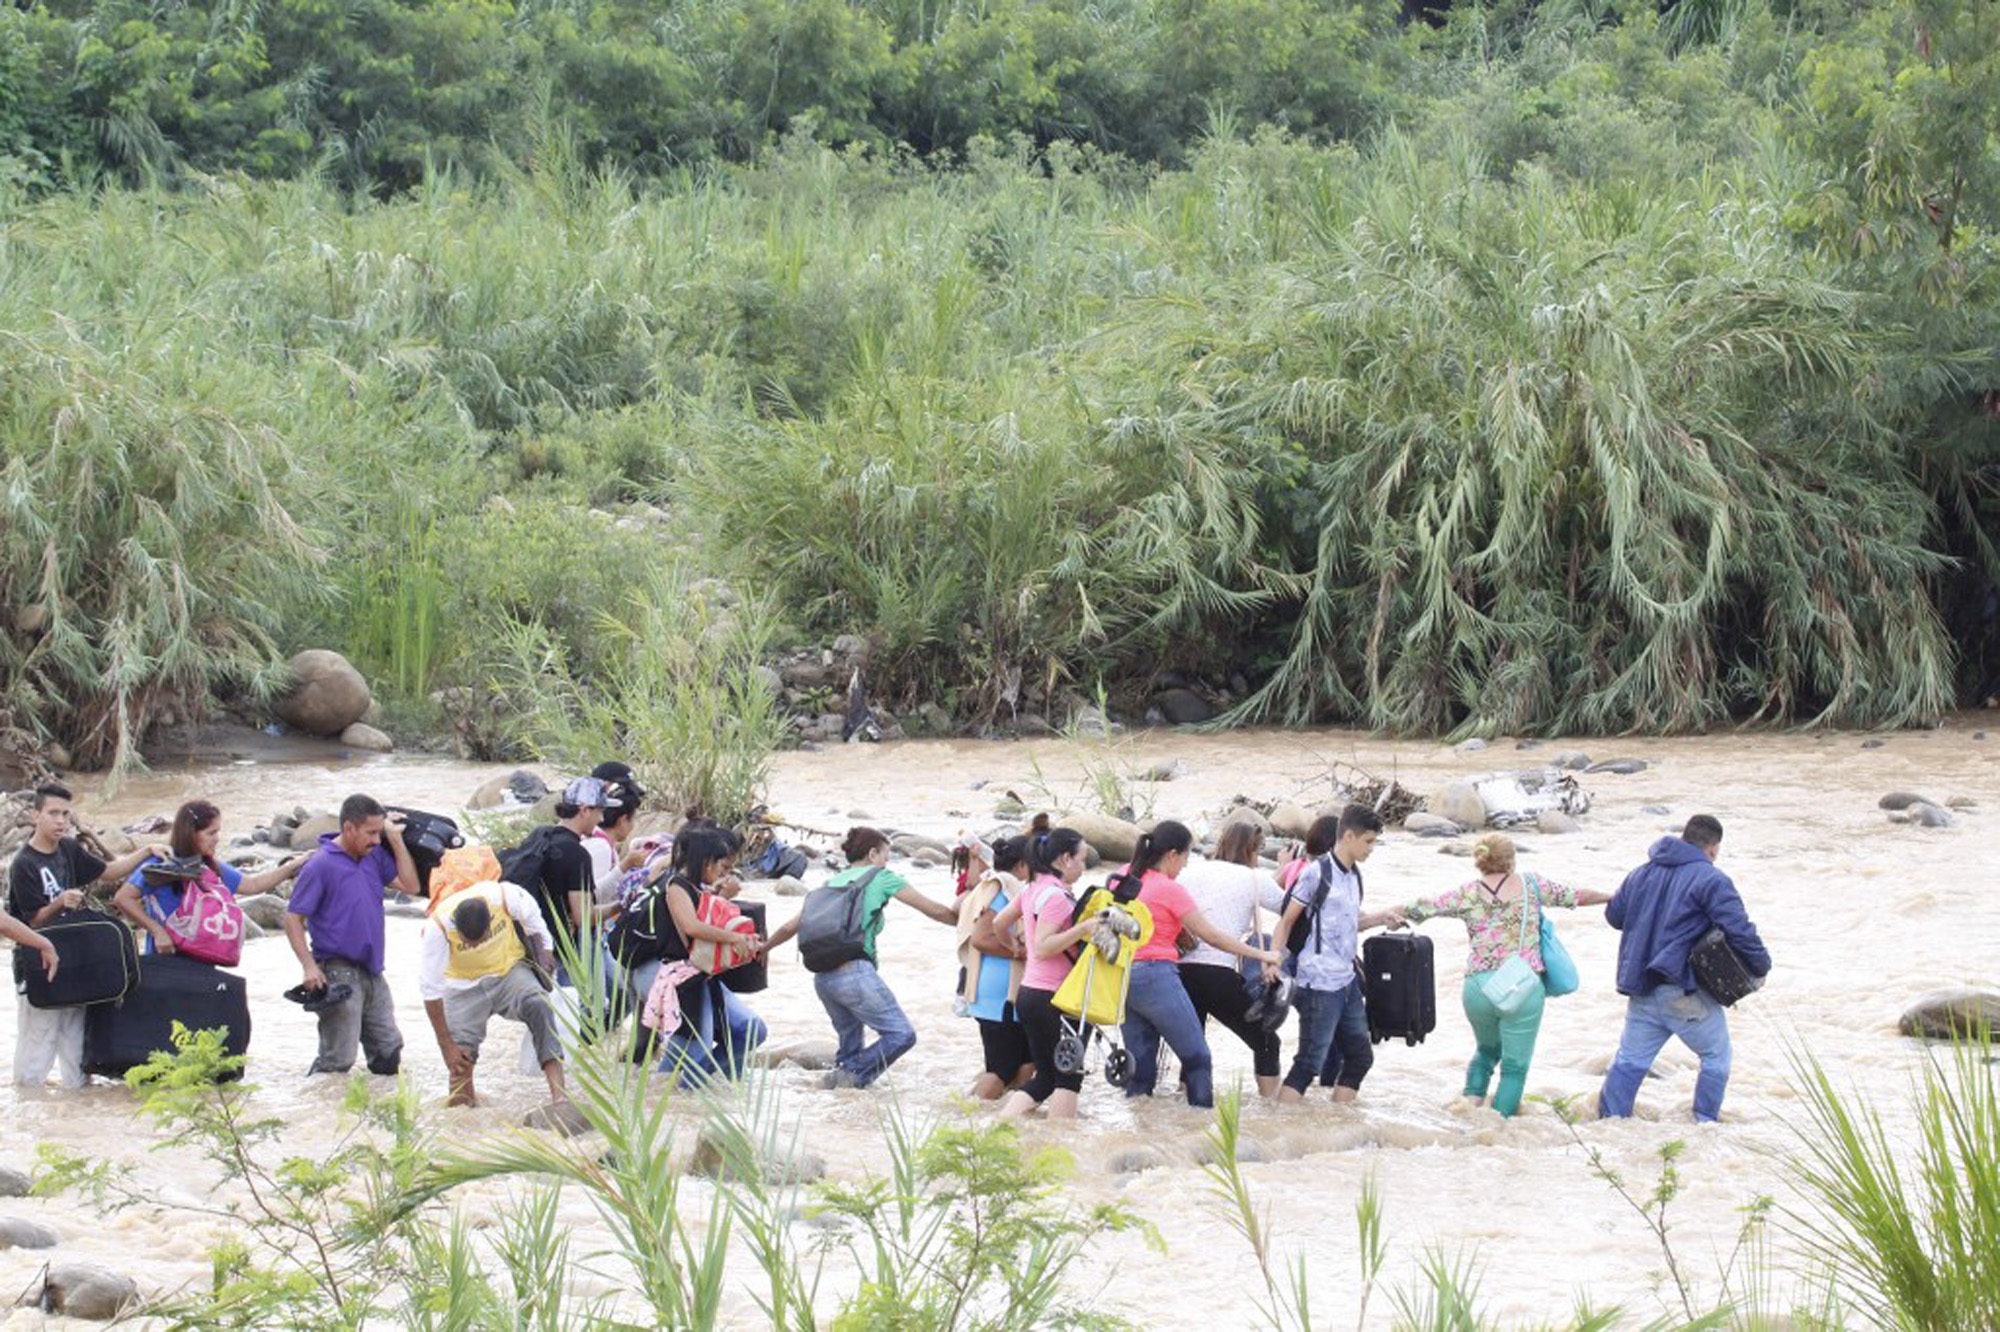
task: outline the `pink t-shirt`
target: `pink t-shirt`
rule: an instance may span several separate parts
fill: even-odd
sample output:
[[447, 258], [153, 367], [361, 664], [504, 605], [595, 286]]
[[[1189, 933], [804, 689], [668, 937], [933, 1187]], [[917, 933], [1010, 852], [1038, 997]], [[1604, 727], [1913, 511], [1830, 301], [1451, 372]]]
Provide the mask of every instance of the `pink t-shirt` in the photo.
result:
[[1177, 881], [1156, 870], [1147, 870], [1143, 876], [1138, 900], [1147, 907], [1152, 916], [1153, 932], [1149, 941], [1135, 952], [1134, 961], [1179, 961], [1177, 941], [1185, 917], [1198, 911], [1198, 905], [1186, 888]]
[[1066, 885], [1057, 877], [1045, 875], [1037, 877], [1021, 897], [1024, 937], [1028, 944], [1028, 955], [1022, 975], [1022, 986], [1048, 992], [1058, 991], [1072, 969], [1073, 961], [1061, 951], [1047, 958], [1036, 956], [1034, 946], [1037, 938], [1067, 930], [1073, 922], [1073, 908]]

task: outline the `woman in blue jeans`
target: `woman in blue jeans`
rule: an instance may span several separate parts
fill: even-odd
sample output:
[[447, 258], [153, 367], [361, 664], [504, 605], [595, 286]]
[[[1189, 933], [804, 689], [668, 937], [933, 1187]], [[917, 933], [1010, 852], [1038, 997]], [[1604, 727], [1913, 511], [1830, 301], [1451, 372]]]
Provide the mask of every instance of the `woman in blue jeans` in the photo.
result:
[[[687, 960], [694, 939], [741, 946], [745, 936], [698, 919], [699, 900], [726, 874], [735, 850], [721, 829], [700, 827], [686, 830], [675, 841], [671, 874], [646, 886], [620, 916], [606, 943], [626, 979], [626, 995], [634, 1010], [642, 1008], [662, 965]], [[641, 1024], [635, 1033], [634, 1062], [644, 1062], [660, 1051], [659, 1070], [698, 1082], [714, 1076], [737, 1076], [749, 1051], [764, 1037], [763, 1023], [743, 1005], [731, 1013], [729, 992], [716, 976], [697, 973], [676, 987], [681, 1023], [660, 1045], [655, 1033]]]
[[[865, 955], [814, 976], [815, 989], [834, 1027], [838, 1041], [834, 1067], [823, 1082], [827, 1088], [859, 1088], [868, 1086], [916, 1044], [916, 1033], [877, 969], [876, 945], [888, 901], [897, 899], [955, 930], [958, 916], [953, 908], [923, 895], [886, 868], [890, 850], [889, 837], [874, 828], [854, 827], [842, 843], [849, 867], [828, 881], [827, 888], [849, 888], [864, 894]], [[803, 918], [801, 914], [772, 934], [769, 946], [774, 947], [794, 937]], [[877, 1034], [873, 1043], [866, 1040], [869, 1030]]]
[[1152, 913], [1153, 935], [1134, 955], [1121, 1033], [1134, 1064], [1125, 1089], [1127, 1097], [1152, 1095], [1158, 1080], [1159, 1046], [1163, 1039], [1180, 1061], [1189, 1105], [1206, 1108], [1213, 1105], [1212, 1058], [1201, 1020], [1180, 976], [1178, 941], [1183, 931], [1228, 954], [1274, 964], [1279, 954], [1255, 948], [1219, 929], [1202, 914], [1189, 891], [1174, 878], [1187, 865], [1193, 837], [1187, 826], [1167, 819], [1139, 837], [1132, 861], [1110, 880], [1114, 892], [1127, 875], [1139, 879], [1138, 899]]

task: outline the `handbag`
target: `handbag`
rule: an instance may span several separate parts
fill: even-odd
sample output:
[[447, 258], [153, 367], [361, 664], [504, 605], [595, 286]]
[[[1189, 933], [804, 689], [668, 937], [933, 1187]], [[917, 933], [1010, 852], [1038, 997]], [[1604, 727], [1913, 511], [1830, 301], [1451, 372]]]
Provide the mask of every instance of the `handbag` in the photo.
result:
[[698, 970], [709, 975], [718, 975], [749, 962], [755, 955], [756, 924], [730, 902], [713, 893], [703, 893], [697, 907], [697, 918], [707, 924], [742, 934], [745, 940], [740, 944], [726, 944], [704, 939], [696, 939], [690, 944], [688, 961]]
[[162, 922], [178, 953], [199, 962], [228, 967], [237, 965], [240, 960], [245, 931], [243, 914], [234, 897], [212, 869], [206, 869], [199, 877], [186, 883], [178, 908]]
[[1520, 935], [1516, 952], [1500, 967], [1486, 974], [1480, 983], [1481, 992], [1502, 1017], [1512, 1017], [1525, 1006], [1531, 994], [1542, 988], [1542, 978], [1521, 954], [1525, 946], [1527, 916], [1524, 897], [1522, 904]]
[[1540, 918], [1539, 947], [1544, 967], [1543, 978], [1547, 996], [1560, 997], [1576, 992], [1580, 985], [1580, 973], [1573, 959], [1558, 937], [1541, 896], [1538, 881], [1531, 877], [1525, 881], [1534, 889]]

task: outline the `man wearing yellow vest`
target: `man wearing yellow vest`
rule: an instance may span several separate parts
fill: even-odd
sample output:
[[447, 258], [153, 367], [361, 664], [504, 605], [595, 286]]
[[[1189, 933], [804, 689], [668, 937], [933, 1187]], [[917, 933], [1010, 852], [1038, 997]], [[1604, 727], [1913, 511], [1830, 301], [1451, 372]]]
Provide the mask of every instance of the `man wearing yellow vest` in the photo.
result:
[[496, 1015], [525, 1023], [552, 1096], [559, 1102], [567, 1097], [557, 1018], [529, 956], [551, 973], [553, 942], [539, 907], [528, 891], [512, 883], [487, 881], [463, 887], [440, 900], [425, 927], [420, 958], [420, 991], [450, 1076], [450, 1105], [468, 1106], [475, 1103], [473, 1069], [490, 1020]]

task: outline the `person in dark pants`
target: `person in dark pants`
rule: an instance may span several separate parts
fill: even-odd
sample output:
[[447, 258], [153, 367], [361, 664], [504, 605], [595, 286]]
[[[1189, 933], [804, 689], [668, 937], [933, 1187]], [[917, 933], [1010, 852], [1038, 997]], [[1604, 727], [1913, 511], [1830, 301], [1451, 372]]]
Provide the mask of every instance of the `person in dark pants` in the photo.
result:
[[[1391, 923], [1391, 913], [1364, 914], [1360, 910], [1362, 887], [1359, 867], [1372, 853], [1383, 826], [1380, 816], [1366, 806], [1350, 803], [1339, 816], [1332, 850], [1309, 864], [1292, 887], [1276, 934], [1295, 983], [1294, 1006], [1299, 1018], [1298, 1047], [1279, 1099], [1300, 1102], [1327, 1064], [1329, 1053], [1337, 1047], [1342, 1059], [1332, 1097], [1337, 1102], [1352, 1102], [1373, 1063], [1362, 980], [1355, 966], [1359, 932]], [[1294, 925], [1305, 924], [1298, 947], [1289, 945]], [[1281, 967], [1267, 966], [1266, 977], [1275, 980]]]
[[[1213, 857], [1190, 860], [1178, 877], [1200, 909], [1217, 928], [1237, 939], [1252, 934], [1260, 908], [1271, 913], [1262, 919], [1262, 932], [1274, 927], [1286, 898], [1275, 875], [1258, 864], [1264, 833], [1255, 825], [1243, 820], [1229, 824], [1219, 833]], [[1180, 959], [1180, 976], [1199, 1020], [1212, 1018], [1236, 1035], [1252, 1052], [1256, 1084], [1261, 1095], [1275, 1098], [1280, 1088], [1281, 1046], [1278, 1034], [1247, 1018], [1255, 995], [1245, 983], [1236, 959], [1204, 942]]]
[[416, 868], [402, 840], [402, 817], [390, 818], [376, 800], [358, 793], [342, 803], [339, 832], [322, 835], [320, 845], [300, 871], [285, 917], [285, 930], [303, 970], [302, 990], [309, 996], [345, 991], [344, 999], [317, 1002], [319, 1050], [307, 1074], [348, 1072], [360, 1047], [371, 1073], [391, 1076], [399, 1071], [403, 1039], [395, 1019], [393, 999], [384, 971], [386, 946], [382, 889], [390, 888], [414, 898], [421, 894]]

